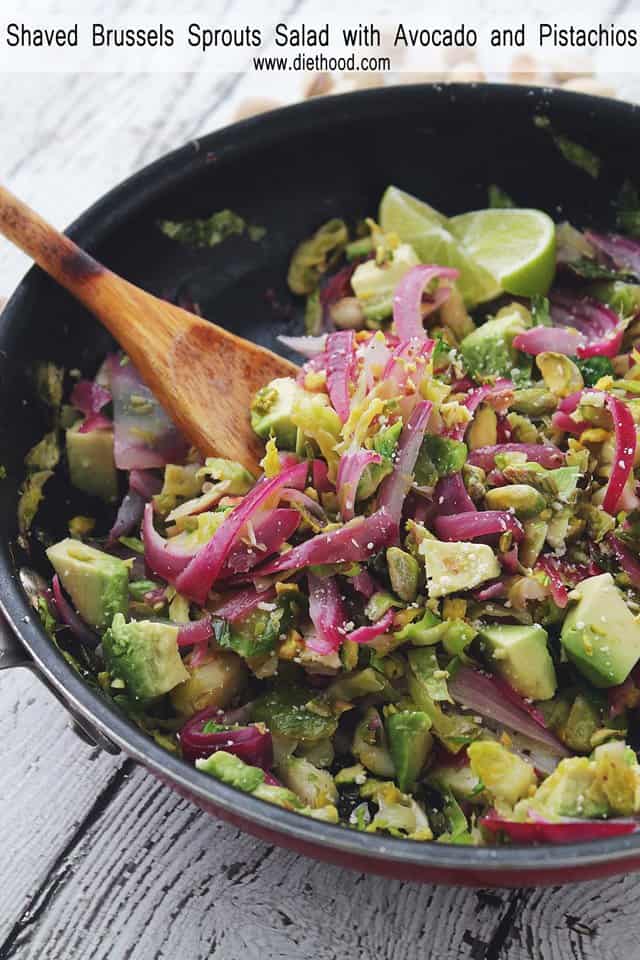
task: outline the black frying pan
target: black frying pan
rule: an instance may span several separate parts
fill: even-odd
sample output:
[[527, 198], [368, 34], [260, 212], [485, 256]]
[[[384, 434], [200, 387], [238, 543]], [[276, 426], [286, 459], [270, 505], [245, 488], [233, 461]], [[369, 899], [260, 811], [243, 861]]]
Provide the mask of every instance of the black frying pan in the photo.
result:
[[[300, 309], [283, 284], [293, 245], [332, 215], [355, 220], [374, 213], [383, 190], [391, 181], [450, 214], [486, 206], [487, 184], [497, 183], [522, 206], [538, 207], [580, 225], [612, 226], [612, 201], [623, 180], [634, 173], [640, 151], [640, 113], [632, 105], [555, 91], [488, 85], [396, 87], [316, 100], [252, 119], [190, 143], [146, 168], [103, 197], [70, 228], [71, 237], [115, 271], [159, 295], [195, 299], [208, 318], [276, 350], [276, 334], [300, 330]], [[640, 834], [562, 847], [480, 849], [389, 839], [312, 821], [245, 795], [199, 772], [150, 741], [84, 682], [45, 637], [17, 575], [24, 565], [47, 572], [37, 545], [27, 558], [15, 544], [17, 489], [23, 474], [23, 456], [47, 428], [28, 372], [36, 363], [49, 359], [91, 375], [110, 346], [109, 337], [80, 306], [36, 268], [21, 283], [0, 318], [0, 462], [7, 467], [7, 478], [0, 482], [0, 604], [8, 623], [0, 625], [0, 665], [34, 664], [92, 739], [113, 752], [121, 748], [196, 803], [262, 837], [324, 859], [403, 878], [487, 885], [557, 882], [629, 870], [640, 866]], [[212, 250], [186, 250], [163, 236], [156, 226], [157, 219], [202, 216], [227, 206], [268, 231], [260, 244], [234, 237]], [[52, 480], [36, 524], [45, 539], [64, 536], [68, 518], [83, 505], [66, 503], [70, 491]], [[549, 131], [534, 125], [535, 115], [549, 115], [554, 128], [599, 155], [603, 168], [598, 180], [564, 160]]]

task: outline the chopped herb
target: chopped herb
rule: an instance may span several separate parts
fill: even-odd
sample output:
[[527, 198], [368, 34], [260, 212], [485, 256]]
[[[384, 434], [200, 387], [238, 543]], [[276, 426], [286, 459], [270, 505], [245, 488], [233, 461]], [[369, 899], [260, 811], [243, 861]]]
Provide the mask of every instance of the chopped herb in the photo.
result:
[[251, 240], [257, 242], [265, 236], [267, 230], [263, 227], [247, 224], [245, 220], [234, 212], [228, 209], [224, 209], [213, 214], [209, 218], [199, 219], [188, 219], [181, 221], [162, 220], [158, 223], [161, 231], [168, 237], [188, 246], [199, 247], [213, 247], [234, 235], [241, 235], [246, 232]]
[[514, 208], [516, 205], [512, 198], [498, 186], [494, 184], [491, 184], [488, 189], [488, 207], [494, 209], [503, 209]]
[[118, 538], [120, 543], [124, 546], [141, 555], [144, 555], [144, 545], [140, 538], [127, 536], [122, 536]]
[[548, 116], [535, 116], [534, 123], [538, 128], [548, 130], [560, 152], [567, 161], [585, 172], [595, 180], [599, 177], [601, 165], [600, 158], [592, 151], [563, 134], [555, 132]]
[[582, 375], [586, 387], [593, 387], [601, 377], [608, 375], [613, 375], [614, 369], [610, 359], [603, 356], [596, 356], [583, 360], [574, 360]]
[[605, 267], [593, 260], [583, 257], [566, 264], [574, 273], [583, 278], [594, 280], [626, 280], [629, 276], [629, 274]]
[[617, 226], [624, 232], [633, 236], [640, 236], [640, 193], [637, 188], [630, 180], [626, 180], [621, 188], [616, 205], [618, 209], [617, 218]]
[[552, 325], [550, 313], [550, 305], [547, 297], [537, 295], [531, 298], [531, 313], [533, 325], [536, 326], [540, 325], [548, 327]]

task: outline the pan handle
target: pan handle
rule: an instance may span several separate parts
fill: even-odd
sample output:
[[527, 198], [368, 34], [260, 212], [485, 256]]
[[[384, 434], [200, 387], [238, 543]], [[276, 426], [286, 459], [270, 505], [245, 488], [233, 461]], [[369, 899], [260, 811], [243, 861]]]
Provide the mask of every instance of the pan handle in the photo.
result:
[[41, 672], [29, 654], [22, 645], [0, 610], [0, 671], [17, 667], [23, 667], [31, 670], [65, 709], [69, 716], [69, 726], [82, 741], [93, 748], [98, 748], [112, 755], [116, 755], [121, 752], [119, 747], [103, 734], [99, 728], [77, 712]]

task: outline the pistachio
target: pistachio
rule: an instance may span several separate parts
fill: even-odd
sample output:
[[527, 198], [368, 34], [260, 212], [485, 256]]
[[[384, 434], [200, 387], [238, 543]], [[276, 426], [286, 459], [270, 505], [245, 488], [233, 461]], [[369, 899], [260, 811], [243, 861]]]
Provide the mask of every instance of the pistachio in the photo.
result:
[[543, 519], [533, 519], [524, 524], [525, 535], [519, 546], [519, 557], [520, 561], [524, 567], [531, 569], [533, 568], [542, 550], [547, 535], [548, 525]]
[[538, 431], [534, 424], [526, 417], [514, 412], [510, 412], [507, 417], [512, 438], [515, 442], [524, 443], [538, 443]]
[[580, 370], [570, 358], [558, 353], [550, 352], [542, 352], [536, 358], [536, 364], [548, 389], [555, 395], [559, 397], [565, 397], [584, 388], [584, 382]]
[[532, 387], [518, 390], [514, 392], [511, 408], [515, 412], [532, 416], [541, 416], [545, 414], [554, 412], [557, 407], [557, 398], [549, 391], [545, 388], [541, 387]]
[[488, 490], [484, 498], [489, 509], [504, 510], [513, 510], [519, 519], [528, 520], [538, 515], [546, 506], [546, 501], [543, 495], [533, 487], [526, 484], [513, 484]]
[[419, 574], [419, 564], [412, 555], [397, 547], [389, 547], [386, 556], [391, 584], [394, 591], [400, 599], [408, 603], [414, 600], [418, 592]]
[[474, 419], [467, 432], [467, 442], [470, 449], [473, 450], [487, 446], [494, 446], [497, 442], [497, 416], [494, 410], [490, 407], [486, 405], [482, 405], [475, 415]]

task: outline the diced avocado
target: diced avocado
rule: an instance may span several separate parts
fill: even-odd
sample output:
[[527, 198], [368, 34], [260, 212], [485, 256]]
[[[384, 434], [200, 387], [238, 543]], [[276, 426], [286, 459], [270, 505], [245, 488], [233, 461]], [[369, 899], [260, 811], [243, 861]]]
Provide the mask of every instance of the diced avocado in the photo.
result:
[[523, 625], [500, 625], [496, 624], [481, 628], [479, 633], [484, 650], [490, 665], [494, 669], [523, 697], [534, 700], [547, 700], [554, 696], [557, 686], [555, 668], [547, 647], [547, 633], [539, 624]]
[[548, 530], [548, 525], [544, 520], [533, 519], [524, 524], [525, 535], [519, 546], [519, 560], [524, 567], [532, 569], [534, 566], [541, 552], [545, 542]]
[[242, 659], [231, 651], [216, 650], [210, 652], [205, 660], [195, 667], [188, 667], [187, 677], [171, 691], [171, 701], [176, 711], [186, 717], [206, 708], [224, 709], [245, 686], [247, 677], [247, 669]]
[[395, 779], [401, 791], [406, 792], [412, 791], [433, 745], [433, 738], [430, 732], [432, 724], [426, 713], [419, 711], [403, 711], [392, 714], [387, 720], [387, 731], [390, 749], [395, 771]]
[[600, 712], [596, 705], [588, 700], [585, 696], [578, 694], [573, 703], [560, 733], [563, 742], [573, 751], [580, 753], [588, 753], [592, 750], [591, 738], [595, 732], [602, 726]]
[[468, 763], [460, 765], [454, 764], [439, 764], [429, 770], [428, 781], [442, 791], [450, 791], [456, 799], [482, 803], [486, 802], [486, 795], [483, 790], [483, 785]]
[[501, 309], [495, 317], [487, 321], [463, 339], [460, 345], [460, 351], [468, 370], [475, 379], [499, 376], [513, 378], [513, 370], [530, 369], [530, 361], [523, 361], [523, 357], [511, 344], [516, 335], [523, 332], [530, 324], [530, 318], [527, 311], [518, 304], [513, 304]]
[[207, 758], [196, 760], [196, 767], [200, 770], [213, 776], [225, 783], [247, 793], [253, 793], [259, 785], [264, 783], [264, 771], [260, 768], [249, 765], [233, 754], [221, 750], [214, 753]]
[[516, 814], [526, 817], [530, 808], [546, 816], [582, 817], [590, 818], [607, 816], [608, 810], [607, 798], [595, 776], [595, 765], [586, 757], [572, 757], [561, 761], [551, 775], [546, 778], [532, 797], [528, 798], [518, 805]]
[[321, 808], [336, 802], [338, 795], [333, 777], [325, 770], [320, 769], [307, 760], [299, 757], [291, 757], [278, 766], [278, 773], [285, 786], [292, 790], [305, 805], [313, 809]]
[[534, 769], [530, 764], [495, 741], [481, 740], [471, 744], [467, 750], [472, 770], [495, 800], [513, 806], [518, 800], [529, 795], [536, 786], [536, 777]]
[[612, 741], [596, 748], [593, 755], [596, 778], [607, 799], [611, 812], [615, 815], [629, 816], [640, 810], [640, 769], [635, 752], [621, 741]]
[[358, 265], [351, 278], [351, 285], [357, 297], [361, 301], [365, 315], [370, 320], [379, 321], [391, 316], [393, 305], [393, 294], [398, 283], [409, 270], [420, 263], [418, 256], [410, 245], [405, 243], [398, 246], [393, 252], [393, 258], [379, 265], [372, 258]]
[[464, 542], [447, 543], [434, 540], [424, 539], [418, 548], [425, 561], [429, 597], [434, 598], [441, 597], [458, 591], [470, 589], [484, 582], [499, 577], [501, 572], [500, 565], [491, 547], [487, 545]]
[[178, 626], [173, 624], [139, 620], [127, 623], [122, 614], [115, 614], [111, 628], [104, 634], [103, 643], [106, 664], [111, 674], [125, 682], [127, 692], [134, 699], [145, 701], [160, 697], [190, 677], [182, 661], [178, 646]]
[[129, 602], [128, 583], [129, 578], [127, 566], [122, 560], [68, 537], [47, 549], [47, 556], [65, 589], [70, 595], [79, 614], [91, 626], [102, 629], [110, 625], [115, 614], [127, 614]]
[[452, 475], [460, 471], [467, 460], [467, 446], [462, 442], [434, 435], [425, 437], [421, 445], [414, 469], [415, 482], [419, 485], [434, 486], [439, 478]]
[[297, 427], [293, 422], [291, 416], [295, 400], [303, 392], [293, 378], [277, 378], [258, 391], [255, 396], [251, 406], [251, 427], [260, 438], [267, 440], [271, 435], [275, 438], [278, 448], [282, 450], [295, 450], [296, 446]]
[[408, 603], [414, 601], [418, 591], [419, 577], [419, 565], [413, 556], [398, 547], [389, 547], [386, 554], [387, 564], [392, 588], [398, 597]]
[[609, 687], [623, 683], [640, 657], [640, 626], [627, 606], [623, 596], [609, 572], [583, 580], [571, 594], [579, 600], [569, 611], [564, 621], [561, 634], [561, 642], [568, 656], [583, 675], [596, 687]]
[[67, 458], [72, 485], [83, 492], [99, 497], [108, 502], [114, 501], [118, 494], [118, 481], [114, 458], [114, 435], [112, 430], [96, 430], [86, 433], [79, 433], [80, 422], [65, 431]]

